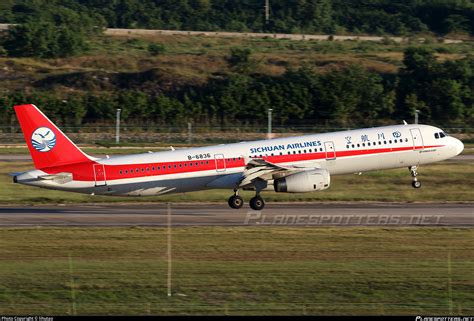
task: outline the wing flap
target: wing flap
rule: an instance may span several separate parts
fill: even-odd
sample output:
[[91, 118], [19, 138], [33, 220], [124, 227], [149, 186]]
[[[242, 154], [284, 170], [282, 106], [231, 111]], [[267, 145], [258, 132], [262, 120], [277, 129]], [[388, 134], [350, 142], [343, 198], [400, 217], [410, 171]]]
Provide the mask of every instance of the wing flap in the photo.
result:
[[241, 188], [247, 187], [255, 184], [256, 181], [261, 180], [267, 181], [285, 176], [306, 170], [310, 168], [319, 168], [318, 164], [313, 164], [309, 167], [298, 166], [283, 166], [272, 163], [264, 159], [260, 158], [248, 159], [250, 158], [244, 158], [246, 162], [246, 168], [244, 171], [243, 176], [240, 183], [238, 187]]

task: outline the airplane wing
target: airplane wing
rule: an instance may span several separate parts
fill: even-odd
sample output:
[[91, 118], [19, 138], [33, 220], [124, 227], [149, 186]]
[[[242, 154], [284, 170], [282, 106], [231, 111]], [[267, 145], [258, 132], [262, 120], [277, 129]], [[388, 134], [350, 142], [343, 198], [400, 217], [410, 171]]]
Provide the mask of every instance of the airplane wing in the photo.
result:
[[[283, 166], [272, 163], [266, 160], [260, 158], [256, 159], [251, 159], [244, 156], [246, 167], [244, 171], [243, 176], [239, 184], [239, 188], [243, 188], [254, 185], [256, 181], [261, 180], [266, 181], [286, 176], [309, 169], [308, 167], [296, 166]], [[309, 168], [319, 168], [319, 166], [313, 166]]]

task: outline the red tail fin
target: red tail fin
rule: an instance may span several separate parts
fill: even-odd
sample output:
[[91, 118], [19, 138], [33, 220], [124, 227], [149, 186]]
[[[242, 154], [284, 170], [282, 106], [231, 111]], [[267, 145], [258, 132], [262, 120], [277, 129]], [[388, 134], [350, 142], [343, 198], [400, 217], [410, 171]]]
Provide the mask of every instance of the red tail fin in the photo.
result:
[[34, 105], [21, 105], [14, 107], [18, 119], [35, 166], [38, 169], [75, 163], [90, 161], [90, 158], [84, 153]]

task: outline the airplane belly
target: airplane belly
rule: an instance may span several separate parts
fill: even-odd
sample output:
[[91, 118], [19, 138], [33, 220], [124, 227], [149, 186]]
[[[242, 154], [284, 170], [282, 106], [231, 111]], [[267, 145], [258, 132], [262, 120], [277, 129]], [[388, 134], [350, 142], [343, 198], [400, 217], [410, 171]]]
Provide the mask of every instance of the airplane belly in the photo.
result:
[[176, 178], [163, 179], [151, 181], [131, 183], [124, 183], [122, 184], [118, 183], [108, 186], [108, 191], [104, 191], [102, 194], [125, 196], [157, 196], [167, 194], [182, 193], [202, 190], [207, 189], [216, 188], [218, 187], [207, 186], [212, 182], [216, 180], [219, 176], [217, 175], [213, 175], [209, 176], [205, 176], [188, 178], [184, 177]]

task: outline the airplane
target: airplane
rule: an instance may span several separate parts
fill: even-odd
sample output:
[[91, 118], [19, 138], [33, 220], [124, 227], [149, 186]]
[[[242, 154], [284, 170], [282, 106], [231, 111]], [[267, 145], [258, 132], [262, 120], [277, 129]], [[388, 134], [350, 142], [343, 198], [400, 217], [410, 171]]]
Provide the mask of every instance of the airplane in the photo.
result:
[[239, 194], [239, 190], [254, 190], [256, 195], [248, 203], [253, 210], [261, 210], [266, 206], [260, 192], [271, 190], [280, 193], [304, 193], [327, 190], [330, 186], [331, 176], [387, 169], [407, 167], [412, 175], [412, 187], [420, 189], [421, 183], [417, 178], [418, 166], [446, 160], [460, 154], [465, 147], [461, 141], [448, 135], [441, 129], [429, 125], [408, 124], [379, 127], [237, 143], [224, 145], [210, 146], [131, 155], [102, 158], [91, 157], [82, 151], [33, 104], [14, 106], [14, 108], [36, 169], [25, 172], [13, 174], [13, 182], [49, 189], [83, 193], [94, 195], [127, 196], [151, 196], [214, 189], [234, 190], [227, 202], [232, 209], [241, 209], [245, 202]]

